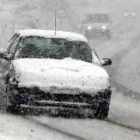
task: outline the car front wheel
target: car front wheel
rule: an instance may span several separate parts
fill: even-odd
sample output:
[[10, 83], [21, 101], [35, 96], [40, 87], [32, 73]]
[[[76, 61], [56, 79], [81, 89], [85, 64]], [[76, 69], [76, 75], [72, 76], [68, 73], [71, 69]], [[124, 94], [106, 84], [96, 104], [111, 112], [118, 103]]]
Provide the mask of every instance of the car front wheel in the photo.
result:
[[10, 89], [9, 85], [7, 85], [6, 90], [7, 95], [6, 98], [6, 111], [10, 113], [17, 114], [19, 114], [20, 110], [20, 105], [16, 100], [14, 96], [15, 92], [18, 92], [16, 90], [12, 89]]
[[101, 102], [97, 108], [96, 112], [94, 116], [95, 116], [95, 118], [104, 120], [105, 119], [108, 117], [109, 107], [109, 103], [105, 102], [102, 103]]

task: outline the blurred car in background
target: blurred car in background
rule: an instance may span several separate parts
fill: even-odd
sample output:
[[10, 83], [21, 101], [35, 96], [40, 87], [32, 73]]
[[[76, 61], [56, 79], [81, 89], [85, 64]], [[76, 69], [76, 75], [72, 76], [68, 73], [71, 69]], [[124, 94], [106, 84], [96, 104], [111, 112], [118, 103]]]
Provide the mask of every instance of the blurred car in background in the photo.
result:
[[136, 13], [134, 12], [128, 12], [130, 11], [127, 12], [123, 15], [127, 18], [135, 18], [136, 17]]
[[82, 26], [81, 27], [80, 26], [81, 30], [88, 39], [110, 39], [111, 37], [111, 28], [110, 30], [111, 22], [112, 22], [109, 15], [107, 14], [88, 14], [83, 22]]

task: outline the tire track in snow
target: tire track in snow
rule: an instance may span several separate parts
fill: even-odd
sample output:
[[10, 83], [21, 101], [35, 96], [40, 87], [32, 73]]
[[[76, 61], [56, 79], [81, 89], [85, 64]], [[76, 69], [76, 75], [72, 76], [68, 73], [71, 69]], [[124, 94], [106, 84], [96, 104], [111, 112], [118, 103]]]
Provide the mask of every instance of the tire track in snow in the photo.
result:
[[121, 91], [123, 95], [124, 94], [126, 96], [128, 96], [132, 98], [133, 99], [140, 100], [140, 93], [139, 93], [128, 88], [119, 83], [116, 80], [117, 73], [116, 72], [118, 68], [119, 70], [119, 65], [122, 59], [135, 48], [139, 47], [138, 45], [140, 41], [140, 35], [137, 35], [139, 36], [135, 37], [129, 46], [129, 47], [123, 50], [117, 54], [112, 58], [114, 66], [113, 64], [112, 66], [109, 70], [109, 68], [107, 68], [110, 74], [112, 86], [113, 84], [114, 88], [115, 86], [117, 91]]
[[140, 133], [140, 128], [134, 127], [133, 125], [133, 127], [126, 124], [121, 123], [116, 121], [109, 118], [105, 120], [107, 122], [115, 125], [118, 126], [128, 129], [132, 131], [136, 131]]
[[[107, 69], [110, 74], [112, 86], [115, 87], [115, 91], [116, 93], [120, 92], [124, 95], [130, 97], [132, 98], [130, 99], [134, 99], [139, 101], [140, 99], [140, 93], [134, 91], [124, 86], [116, 81], [117, 72], [116, 74], [117, 69], [119, 69], [119, 65], [122, 59], [133, 50], [138, 47], [139, 47], [140, 39], [140, 34], [138, 35], [133, 39], [128, 48], [125, 49], [118, 53], [112, 58], [113, 62], [113, 64], [111, 68], [107, 68]], [[107, 122], [123, 127], [124, 127], [131, 130], [140, 132], [140, 128], [136, 126], [132, 126], [124, 122], [118, 121], [114, 119], [110, 118], [106, 119]], [[139, 71], [138, 72], [139, 74]]]
[[24, 117], [26, 119], [30, 120], [32, 122], [36, 123], [36, 124], [44, 127], [45, 128], [49, 129], [58, 133], [60, 133], [71, 138], [73, 138], [77, 140], [86, 140], [86, 139], [81, 137], [77, 135], [75, 135], [73, 134], [62, 130], [54, 127], [53, 126], [46, 123], [43, 123], [39, 121], [32, 119], [34, 118]]
[[[90, 122], [87, 121], [90, 121], [88, 118], [86, 123], [86, 120], [86, 119], [82, 121], [85, 121], [84, 123], [77, 122], [76, 124], [79, 123], [82, 125], [77, 125], [75, 126], [76, 131], [71, 130], [74, 125], [71, 125], [71, 122], [65, 121], [67, 122], [60, 120], [60, 123], [55, 123], [56, 121], [56, 119], [54, 120], [54, 125], [52, 119], [51, 120], [48, 124], [47, 121], [43, 121], [42, 123], [42, 120], [37, 118], [38, 119], [31, 118], [32, 121], [36, 123], [37, 121], [37, 125], [39, 122], [39, 125], [43, 125], [44, 128], [44, 125], [47, 129], [50, 128], [52, 128], [50, 129], [54, 131], [56, 130], [60, 130], [55, 132], [58, 132], [62, 134], [64, 134], [63, 132], [66, 130], [67, 131], [66, 134], [68, 133], [67, 137], [68, 136], [72, 137], [70, 138], [75, 138], [77, 139], [78, 137], [78, 140], [82, 139], [83, 140], [89, 140], [91, 138], [91, 134], [95, 139], [104, 139], [102, 138], [98, 138], [98, 137], [96, 138], [96, 133], [92, 133], [92, 131], [98, 131], [100, 134], [99, 130], [101, 129], [102, 135], [105, 127], [107, 131], [109, 129], [112, 127], [112, 128], [115, 127], [117, 131], [118, 132], [122, 130], [124, 130], [128, 132], [129, 131], [133, 133], [133, 134], [135, 133], [140, 134], [140, 130], [138, 129], [134, 129], [128, 126], [129, 127], [125, 127], [125, 126], [121, 124], [121, 126], [119, 123], [115, 123], [109, 120], [102, 121], [95, 119], [94, 118], [93, 120], [93, 124], [92, 121], [90, 126], [86, 125]], [[86, 132], [83, 132], [84, 130], [80, 128], [85, 128], [86, 130], [89, 129], [89, 132], [86, 131]], [[95, 120], [95, 126], [90, 130], [92, 124], [94, 126], [94, 121]], [[69, 122], [70, 124], [70, 126], [65, 129], [65, 125], [69, 125]], [[62, 121], [62, 126], [60, 125], [61, 121]], [[90, 135], [88, 138], [87, 133]], [[98, 125], [96, 124], [97, 122], [98, 124]], [[104, 132], [107, 133], [109, 132]], [[101, 126], [102, 124], [102, 128]], [[61, 126], [61, 128], [59, 127]], [[102, 136], [104, 137], [104, 135]]]

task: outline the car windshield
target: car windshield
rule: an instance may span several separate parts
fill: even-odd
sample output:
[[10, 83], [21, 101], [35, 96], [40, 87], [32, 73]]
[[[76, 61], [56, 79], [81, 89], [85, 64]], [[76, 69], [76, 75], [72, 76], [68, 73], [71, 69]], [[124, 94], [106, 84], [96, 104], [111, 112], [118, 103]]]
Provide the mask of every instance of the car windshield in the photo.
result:
[[87, 15], [86, 20], [86, 22], [88, 22], [91, 23], [89, 22], [96, 23], [106, 23], [110, 22], [110, 19], [108, 15], [106, 14], [90, 14], [92, 15]]
[[27, 37], [22, 40], [19, 51], [18, 56], [20, 58], [47, 58], [62, 59], [70, 57], [71, 58], [81, 60], [88, 62], [92, 62], [92, 51], [88, 44], [86, 42], [78, 41], [69, 41], [65, 39], [55, 38], [48, 38], [32, 36], [31, 37]]

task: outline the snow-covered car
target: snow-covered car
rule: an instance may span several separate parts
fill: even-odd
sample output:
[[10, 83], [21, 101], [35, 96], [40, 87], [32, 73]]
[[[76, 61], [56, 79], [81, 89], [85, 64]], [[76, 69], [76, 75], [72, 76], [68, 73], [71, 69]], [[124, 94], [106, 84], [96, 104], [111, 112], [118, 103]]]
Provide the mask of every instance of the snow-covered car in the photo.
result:
[[106, 39], [110, 39], [111, 37], [111, 27], [110, 29], [111, 24], [111, 20], [109, 15], [107, 14], [88, 14], [83, 22], [83, 23], [81, 27], [82, 32], [84, 32], [85, 36], [89, 39], [102, 39], [100, 38]]
[[111, 64], [111, 60], [107, 58], [101, 59], [97, 56], [96, 52], [89, 46], [88, 41], [85, 37], [79, 34], [69, 32], [44, 30], [23, 30], [17, 31], [9, 41], [5, 47], [1, 49], [0, 54], [0, 66], [2, 74], [3, 86], [3, 90], [6, 91], [7, 101], [7, 111], [14, 112], [18, 111], [22, 108], [36, 108], [50, 110], [50, 109], [59, 110], [73, 110], [79, 113], [84, 113], [88, 111], [90, 116], [94, 116], [102, 119], [106, 118], [108, 114], [111, 95], [111, 88], [110, 84], [109, 77], [106, 71], [102, 66], [109, 65]]

